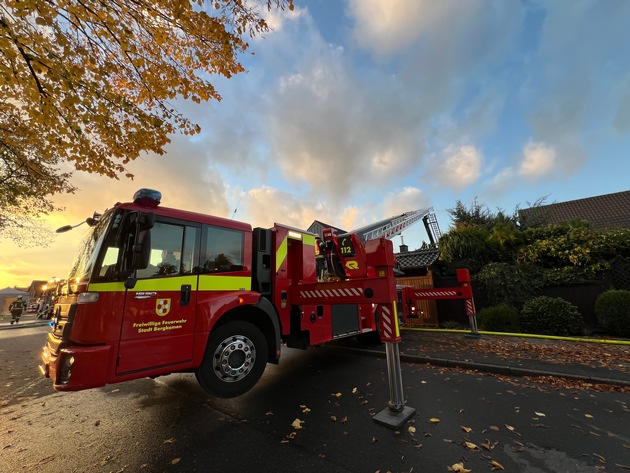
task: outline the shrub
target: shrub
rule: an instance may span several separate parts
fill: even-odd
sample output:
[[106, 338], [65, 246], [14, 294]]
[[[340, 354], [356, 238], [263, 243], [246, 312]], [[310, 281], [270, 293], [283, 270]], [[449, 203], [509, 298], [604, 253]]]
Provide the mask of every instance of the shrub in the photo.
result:
[[454, 330], [457, 329], [461, 329], [461, 327], [459, 323], [458, 322], [449, 320], [450, 321], [446, 321], [441, 324], [441, 328], [446, 329], [450, 329]]
[[630, 335], [630, 291], [626, 290], [611, 290], [600, 294], [595, 303], [595, 314], [600, 325], [614, 333], [620, 335]]
[[489, 263], [477, 274], [476, 278], [481, 284], [490, 305], [508, 304], [518, 309], [522, 307], [525, 301], [535, 297], [537, 289], [540, 287], [540, 277], [537, 270], [528, 265], [514, 265], [503, 263]]
[[524, 332], [560, 336], [579, 335], [583, 334], [584, 323], [583, 318], [575, 306], [563, 299], [546, 296], [539, 296], [525, 303], [521, 311], [520, 320], [521, 327]]
[[477, 313], [478, 323], [481, 330], [500, 332], [519, 332], [519, 315], [517, 309], [507, 304], [503, 303], [496, 306], [484, 308]]

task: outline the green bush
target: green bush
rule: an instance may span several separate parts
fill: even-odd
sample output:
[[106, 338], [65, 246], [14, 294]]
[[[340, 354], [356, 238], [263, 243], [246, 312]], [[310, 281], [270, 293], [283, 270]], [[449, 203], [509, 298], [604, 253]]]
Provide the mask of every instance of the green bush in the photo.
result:
[[516, 265], [504, 263], [490, 263], [483, 267], [483, 269], [477, 274], [475, 279], [480, 282], [481, 287], [487, 298], [488, 302], [492, 307], [501, 304], [507, 304], [519, 309], [522, 307], [526, 300], [532, 299], [541, 285], [539, 271], [530, 265]]
[[618, 335], [630, 335], [630, 291], [626, 290], [611, 290], [600, 294], [595, 303], [595, 314], [599, 323], [605, 328]]
[[454, 321], [446, 321], [441, 324], [441, 328], [446, 329], [454, 330], [463, 328], [462, 327], [458, 322]]
[[477, 313], [478, 323], [481, 330], [497, 332], [510, 332], [514, 333], [519, 331], [519, 315], [517, 309], [507, 304], [503, 303], [496, 306], [484, 308]]
[[579, 335], [583, 334], [584, 324], [583, 318], [575, 306], [563, 299], [546, 296], [539, 296], [525, 303], [521, 311], [520, 318], [521, 327], [524, 332], [529, 333], [562, 336]]

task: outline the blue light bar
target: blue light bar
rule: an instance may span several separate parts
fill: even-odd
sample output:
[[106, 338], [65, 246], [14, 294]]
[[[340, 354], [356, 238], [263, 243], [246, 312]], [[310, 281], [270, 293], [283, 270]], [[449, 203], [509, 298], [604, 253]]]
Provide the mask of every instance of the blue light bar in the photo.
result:
[[135, 193], [133, 197], [135, 204], [147, 207], [156, 207], [160, 204], [161, 200], [161, 192], [151, 189], [146, 188], [142, 188]]

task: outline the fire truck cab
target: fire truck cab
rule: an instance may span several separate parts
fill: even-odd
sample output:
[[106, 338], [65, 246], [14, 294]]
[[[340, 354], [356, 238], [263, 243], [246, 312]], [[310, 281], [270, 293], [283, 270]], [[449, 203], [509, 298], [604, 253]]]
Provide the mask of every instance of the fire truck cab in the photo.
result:
[[[214, 396], [236, 397], [254, 386], [269, 362], [278, 364], [282, 344], [302, 348], [376, 330], [379, 303], [387, 310], [395, 310], [396, 290], [392, 271], [394, 260], [391, 242], [385, 240], [369, 242], [347, 268], [370, 266], [358, 279], [322, 283], [318, 280], [316, 235], [282, 225], [253, 229], [248, 223], [160, 206], [161, 193], [141, 188], [130, 203], [119, 203], [96, 218], [85, 220], [90, 227], [84, 238], [70, 272], [66, 289], [55, 306], [49, 334], [41, 356], [40, 372], [52, 380], [54, 389], [61, 391], [81, 390], [129, 380], [178, 372], [194, 372], [201, 386]], [[398, 337], [397, 324], [391, 331], [390, 339]]]

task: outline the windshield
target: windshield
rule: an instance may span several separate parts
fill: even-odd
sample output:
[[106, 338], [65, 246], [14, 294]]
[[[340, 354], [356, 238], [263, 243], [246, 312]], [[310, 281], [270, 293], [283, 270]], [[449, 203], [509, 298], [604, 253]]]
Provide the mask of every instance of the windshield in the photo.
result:
[[88, 230], [79, 246], [78, 252], [69, 275], [70, 280], [78, 278], [82, 281], [88, 281], [95, 266], [97, 256], [105, 238], [110, 222], [115, 215], [117, 215], [116, 221], [119, 221], [120, 215], [110, 210], [100, 217], [96, 225]]

